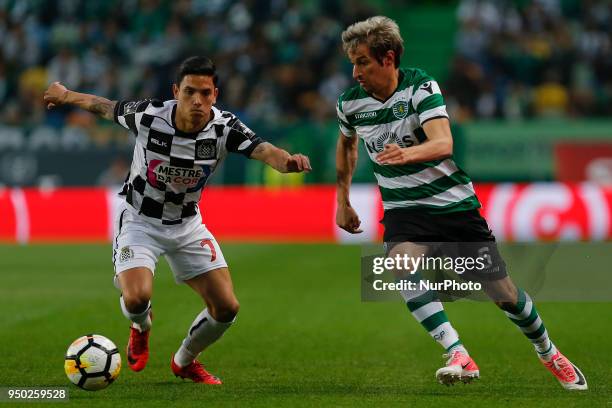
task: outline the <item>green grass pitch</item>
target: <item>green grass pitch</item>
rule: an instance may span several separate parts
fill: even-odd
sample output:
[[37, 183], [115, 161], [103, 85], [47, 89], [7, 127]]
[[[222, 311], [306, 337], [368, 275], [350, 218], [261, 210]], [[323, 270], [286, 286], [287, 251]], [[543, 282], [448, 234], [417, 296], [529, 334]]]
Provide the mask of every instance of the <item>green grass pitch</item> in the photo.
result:
[[[365, 303], [360, 300], [359, 246], [320, 244], [273, 245], [269, 244], [227, 244], [222, 246], [230, 266], [241, 309], [236, 325], [202, 357], [207, 367], [225, 381], [221, 387], [202, 386], [174, 378], [169, 368], [169, 360], [202, 305], [194, 293], [185, 285], [176, 285], [165, 261], [160, 262], [155, 280], [154, 297], [155, 322], [151, 336], [151, 358], [144, 372], [132, 373], [125, 364], [128, 323], [119, 310], [118, 293], [112, 285], [111, 245], [64, 245], [0, 246], [0, 386], [68, 386], [71, 400], [61, 406], [146, 406], [150, 407], [277, 406], [401, 406], [434, 407], [519, 406], [524, 407], [571, 406], [612, 407], [611, 373], [612, 303], [562, 302], [537, 304], [551, 336], [561, 350], [579, 366], [588, 378], [590, 391], [575, 394], [563, 390], [537, 360], [530, 344], [493, 304], [477, 302], [458, 302], [446, 305], [449, 317], [481, 369], [481, 380], [470, 385], [440, 386], [434, 379], [435, 370], [443, 364], [441, 349], [415, 321], [401, 302]], [[63, 356], [71, 340], [93, 331], [111, 338], [120, 348], [124, 363], [119, 379], [105, 391], [85, 392], [69, 384], [63, 370]]]

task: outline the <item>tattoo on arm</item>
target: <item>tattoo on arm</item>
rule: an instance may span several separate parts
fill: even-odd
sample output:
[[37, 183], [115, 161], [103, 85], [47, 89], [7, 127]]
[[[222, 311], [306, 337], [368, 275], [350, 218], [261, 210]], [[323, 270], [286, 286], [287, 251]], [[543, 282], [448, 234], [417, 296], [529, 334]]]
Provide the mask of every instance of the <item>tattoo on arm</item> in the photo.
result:
[[105, 119], [112, 120], [114, 113], [114, 109], [118, 101], [111, 101], [105, 98], [96, 96], [93, 99], [88, 109], [91, 112]]
[[268, 142], [263, 142], [255, 147], [250, 157], [253, 159], [261, 161], [265, 163], [280, 172], [287, 172], [286, 163], [287, 159], [290, 155], [285, 151], [276, 147]]
[[257, 145], [251, 154], [251, 157], [256, 158], [266, 150], [266, 144], [265, 142]]

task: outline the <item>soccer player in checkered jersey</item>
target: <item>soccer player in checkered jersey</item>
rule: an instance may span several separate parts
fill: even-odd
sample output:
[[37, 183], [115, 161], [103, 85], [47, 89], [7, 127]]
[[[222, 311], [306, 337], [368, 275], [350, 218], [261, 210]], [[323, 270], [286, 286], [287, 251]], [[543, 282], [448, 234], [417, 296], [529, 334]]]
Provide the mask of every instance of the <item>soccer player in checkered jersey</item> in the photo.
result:
[[[587, 390], [585, 376], [554, 345], [530, 297], [509, 279], [495, 243], [495, 239], [478, 210], [480, 205], [468, 176], [452, 160], [453, 141], [443, 97], [435, 80], [420, 69], [399, 67], [403, 44], [398, 25], [388, 17], [377, 16], [351, 25], [342, 34], [343, 49], [353, 65], [353, 76], [359, 83], [339, 96], [337, 108], [340, 132], [337, 148], [337, 225], [351, 233], [360, 233], [360, 220], [349, 199], [349, 190], [358, 152], [357, 148], [358, 138], [363, 140], [380, 189], [384, 210], [384, 240], [388, 255], [417, 257], [432, 253], [432, 242], [448, 242], [460, 249], [460, 254], [475, 258], [486, 253], [488, 266], [470, 278], [481, 282], [485, 292], [533, 344], [540, 360], [565, 388], [571, 390]], [[436, 372], [437, 381], [448, 385], [458, 381], [468, 382], [479, 377], [479, 369], [448, 320], [438, 293], [414, 290], [401, 292], [409, 310], [425, 329], [446, 351], [447, 364]]]
[[109, 120], [113, 120], [133, 133], [136, 139], [131, 168], [122, 192], [125, 200], [117, 215], [113, 248], [115, 283], [121, 291], [120, 305], [124, 315], [132, 322], [127, 350], [128, 364], [134, 372], [144, 369], [149, 356], [148, 339], [152, 324], [151, 299], [155, 266], [160, 255], [165, 255], [177, 282], [186, 283], [201, 297], [207, 306], [195, 319], [170, 363], [175, 375], [200, 383], [221, 384], [220, 380], [206, 371], [196, 359], [200, 353], [220, 338], [235, 320], [239, 307], [228, 268], [219, 244], [203, 224], [198, 205], [202, 190], [210, 176], [229, 152], [238, 153], [263, 162], [280, 172], [307, 172], [311, 170], [308, 157], [300, 154], [293, 155], [260, 139], [232, 113], [219, 110], [214, 106], [218, 93], [216, 67], [209, 58], [197, 56], [186, 59], [179, 68], [173, 90], [174, 100], [111, 101], [102, 97], [74, 92], [57, 82], [51, 84], [45, 93], [44, 100], [49, 108], [60, 105], [74, 105]]

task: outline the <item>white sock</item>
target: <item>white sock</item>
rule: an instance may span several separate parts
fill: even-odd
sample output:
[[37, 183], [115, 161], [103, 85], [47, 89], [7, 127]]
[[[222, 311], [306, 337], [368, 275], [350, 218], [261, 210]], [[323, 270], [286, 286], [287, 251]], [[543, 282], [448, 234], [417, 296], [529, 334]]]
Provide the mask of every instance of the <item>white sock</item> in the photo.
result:
[[552, 358], [557, 352], [558, 351], [554, 344], [547, 337], [544, 343], [548, 346], [545, 348], [543, 344], [542, 347], [538, 347], [538, 345], [534, 344], [537, 353], [539, 357], [543, 360], [547, 362], [549, 362]]
[[464, 354], [469, 356], [469, 354], [467, 350], [463, 345], [464, 344], [458, 344], [458, 345], [451, 347], [448, 351], [449, 354], [451, 354], [455, 351], [459, 351], [463, 353]]
[[124, 315], [132, 322], [132, 326], [142, 332], [150, 330], [152, 323], [150, 315], [151, 306], [151, 302], [149, 300], [147, 307], [143, 312], [139, 313], [132, 313], [127, 310], [123, 297], [121, 295], [120, 300], [121, 309]]
[[220, 338], [223, 334], [234, 322], [235, 318], [230, 322], [225, 323], [217, 321], [211, 316], [207, 309], [204, 309], [196, 318], [189, 329], [188, 333], [174, 357], [174, 362], [181, 367], [185, 367], [195, 360], [200, 353]]

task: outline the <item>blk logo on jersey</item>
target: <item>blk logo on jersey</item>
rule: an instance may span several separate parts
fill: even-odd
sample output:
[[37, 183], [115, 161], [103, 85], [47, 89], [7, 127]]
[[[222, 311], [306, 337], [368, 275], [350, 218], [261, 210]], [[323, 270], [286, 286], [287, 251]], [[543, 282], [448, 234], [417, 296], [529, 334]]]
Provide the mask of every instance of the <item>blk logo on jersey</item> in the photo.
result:
[[167, 134], [158, 131], [154, 129], [150, 129], [148, 134], [147, 149], [154, 152], [164, 155], [170, 155], [171, 149], [172, 139], [172, 135]]
[[152, 138], [150, 140], [152, 144], [154, 144], [163, 148], [167, 148], [168, 147], [167, 142], [160, 140]]

